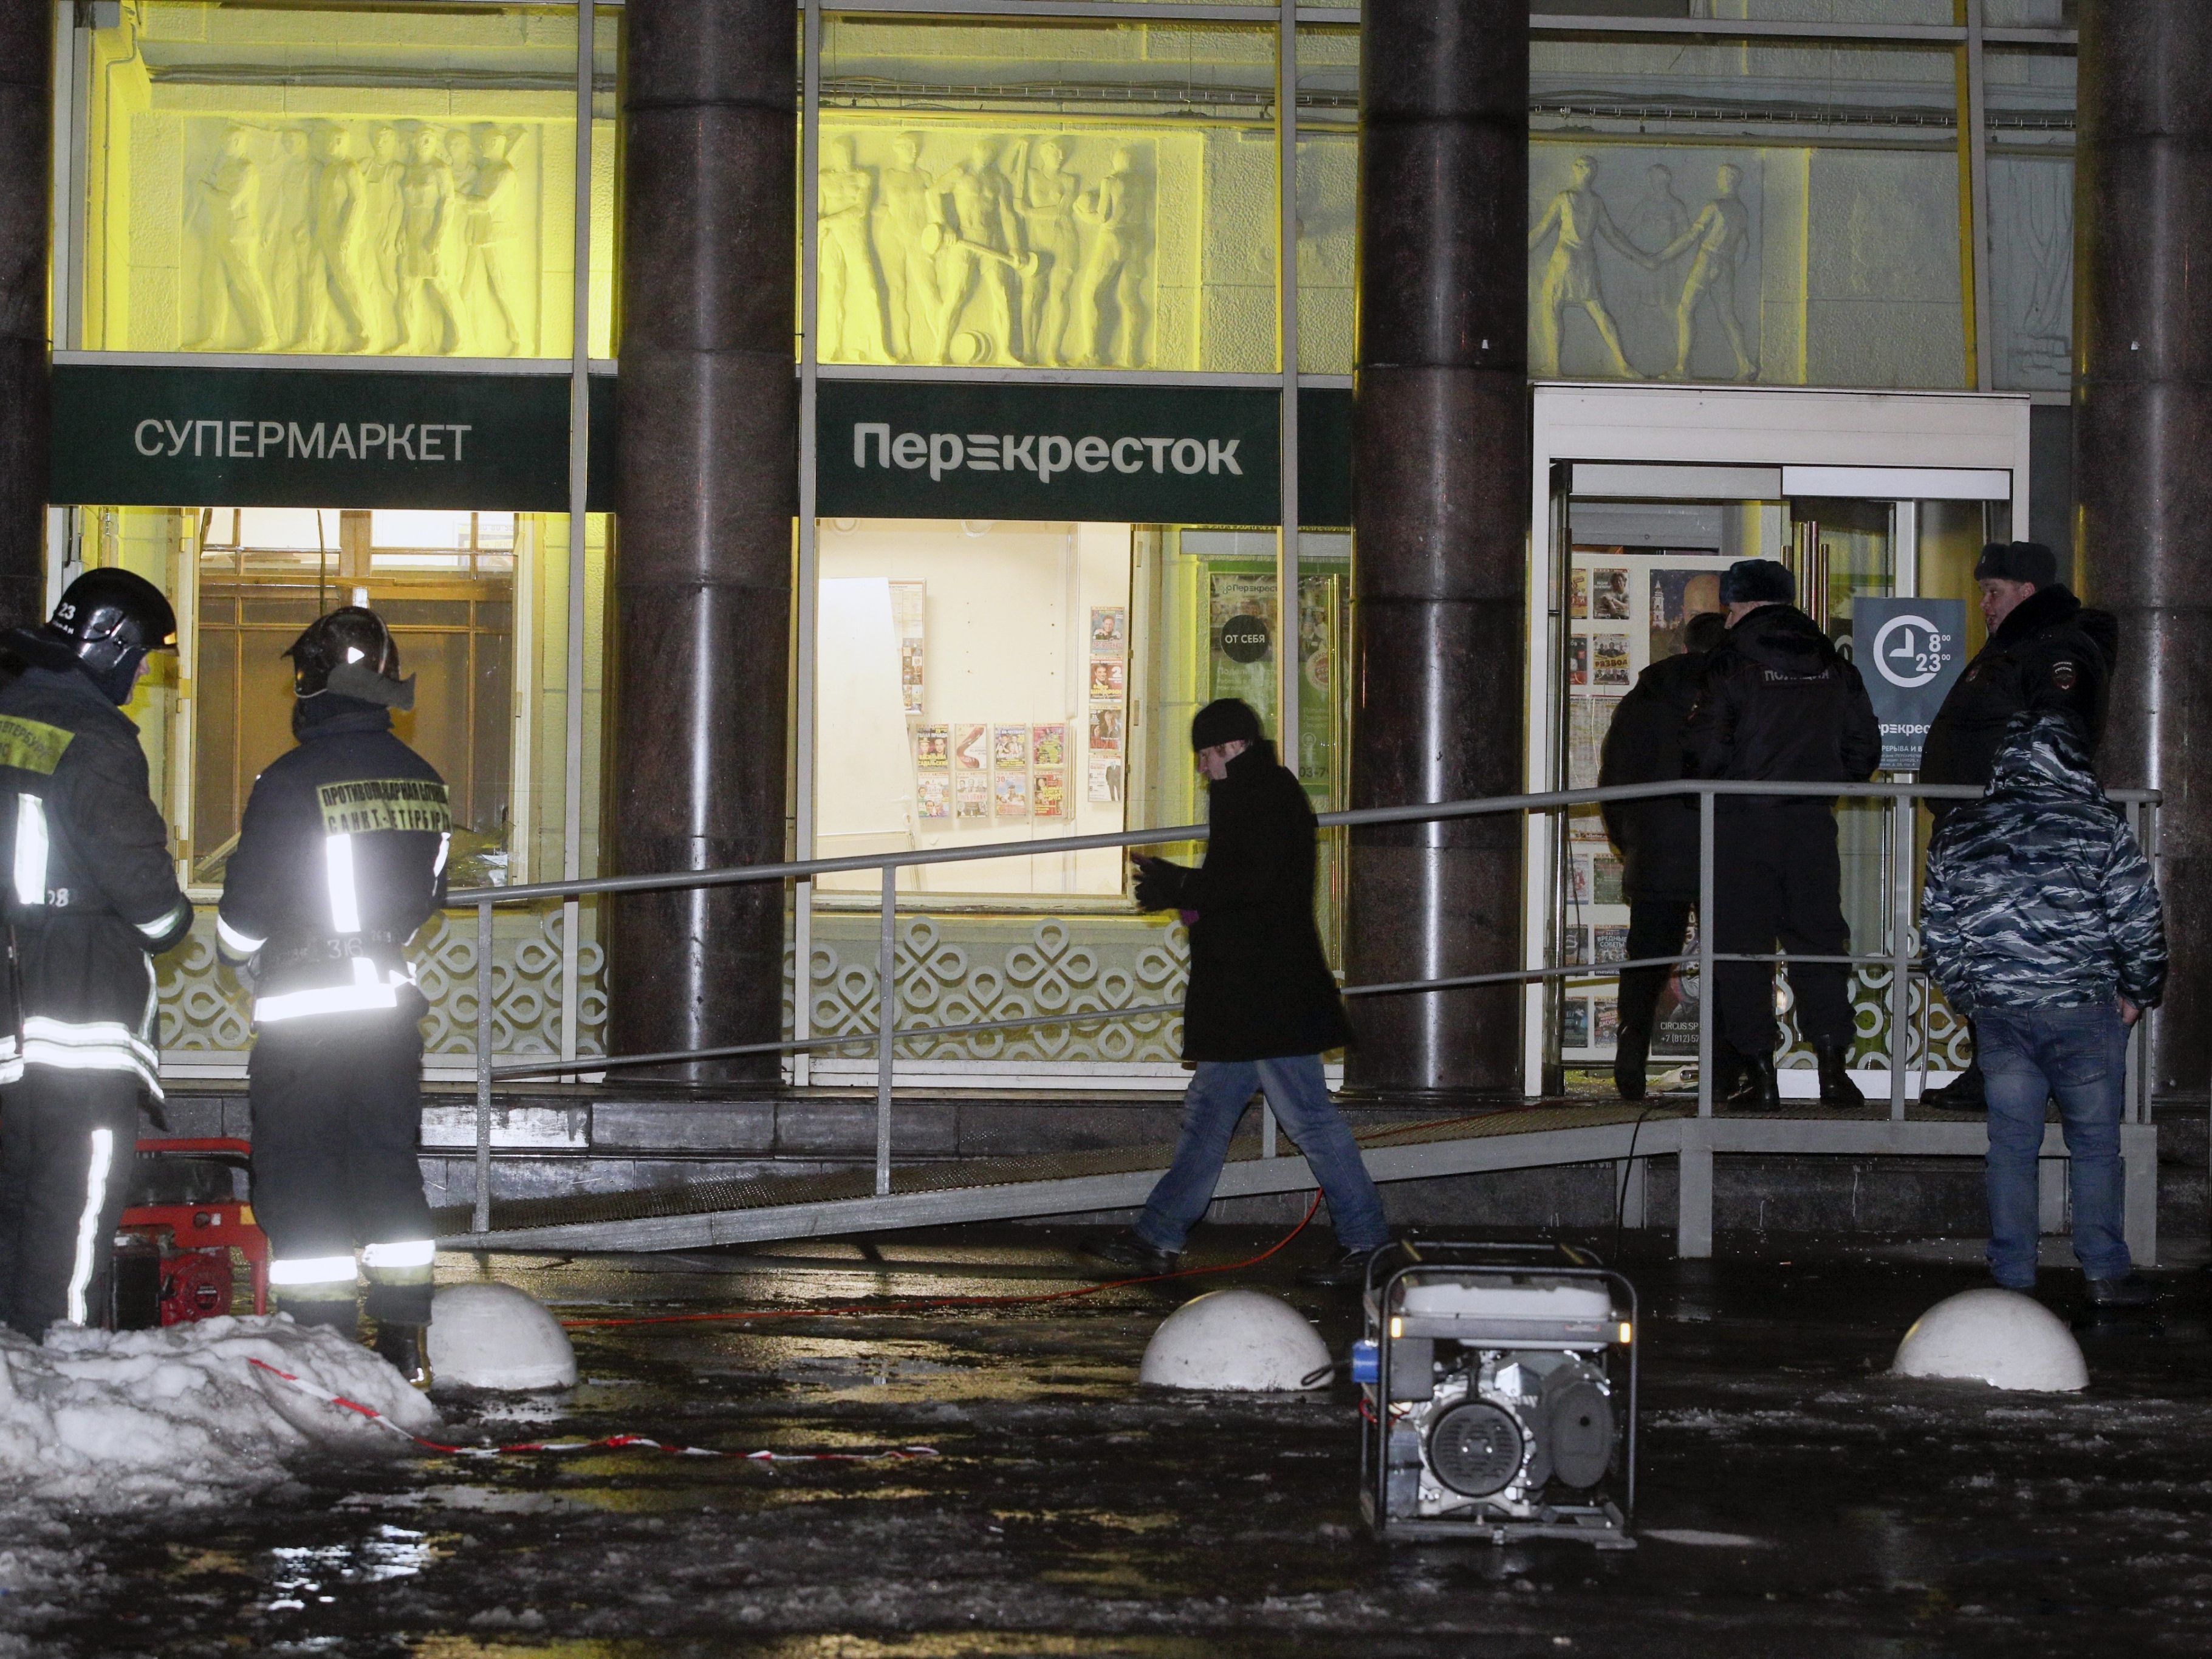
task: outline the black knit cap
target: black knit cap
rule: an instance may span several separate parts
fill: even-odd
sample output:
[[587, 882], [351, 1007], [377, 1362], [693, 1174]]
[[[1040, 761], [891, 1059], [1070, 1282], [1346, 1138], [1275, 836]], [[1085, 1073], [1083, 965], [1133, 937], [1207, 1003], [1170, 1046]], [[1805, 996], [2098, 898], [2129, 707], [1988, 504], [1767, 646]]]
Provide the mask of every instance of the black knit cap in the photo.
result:
[[1793, 603], [1796, 596], [1796, 581], [1788, 568], [1776, 560], [1747, 559], [1735, 562], [1721, 577], [1719, 598], [1723, 605], [1741, 604]]
[[1238, 741], [1251, 743], [1261, 741], [1263, 733], [1258, 714], [1249, 705], [1237, 698], [1222, 698], [1209, 703], [1197, 712], [1191, 726], [1191, 744], [1195, 752]]
[[2039, 589], [2054, 586], [2058, 579], [2057, 559], [2051, 549], [2042, 543], [2017, 541], [2008, 543], [1992, 542], [1985, 544], [1975, 566], [1975, 580], [1997, 579], [2031, 583]]

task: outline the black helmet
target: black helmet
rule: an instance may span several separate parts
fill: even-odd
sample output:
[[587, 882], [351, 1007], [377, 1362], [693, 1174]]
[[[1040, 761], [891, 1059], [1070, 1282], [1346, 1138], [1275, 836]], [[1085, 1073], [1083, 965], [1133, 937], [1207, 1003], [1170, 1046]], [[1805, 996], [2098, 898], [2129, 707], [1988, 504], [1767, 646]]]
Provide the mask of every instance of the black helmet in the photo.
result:
[[150, 651], [176, 649], [176, 618], [169, 602], [150, 581], [128, 570], [105, 567], [87, 571], [69, 585], [48, 623], [37, 633], [47, 643], [69, 654], [118, 707], [128, 702], [140, 664]]
[[294, 663], [295, 696], [304, 699], [331, 691], [391, 708], [412, 708], [415, 681], [399, 678], [399, 650], [386, 623], [372, 609], [349, 605], [320, 617], [310, 624], [284, 653]]

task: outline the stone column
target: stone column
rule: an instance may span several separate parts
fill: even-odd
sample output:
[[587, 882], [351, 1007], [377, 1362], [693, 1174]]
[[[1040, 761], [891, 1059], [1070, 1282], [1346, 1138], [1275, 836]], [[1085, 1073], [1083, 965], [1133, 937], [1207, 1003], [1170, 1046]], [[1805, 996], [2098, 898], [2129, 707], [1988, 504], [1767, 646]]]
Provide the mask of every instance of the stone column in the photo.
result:
[[[1525, 0], [1369, 0], [1363, 11], [1358, 343], [1353, 422], [1354, 532], [1352, 805], [1362, 808], [1517, 793], [1522, 786], [1525, 597], [1530, 453], [1526, 368], [1528, 14]], [[1512, 969], [1520, 963], [1522, 821], [1516, 815], [1356, 832], [1351, 844], [1346, 964], [1353, 984]], [[1348, 1079], [1358, 1092], [1397, 1097], [1520, 1094], [1520, 991], [1511, 987], [1356, 1000]]]
[[45, 517], [49, 484], [49, 270], [52, 45], [57, 8], [49, 3], [0, 6], [0, 155], [7, 172], [0, 191], [0, 629], [35, 622], [44, 617]]
[[[793, 351], [798, 50], [790, 0], [635, 0], [627, 8], [618, 526], [614, 565], [613, 729], [610, 796], [611, 868], [623, 874], [775, 861], [786, 853], [787, 726], [798, 406]], [[776, 1041], [781, 1032], [785, 893], [775, 883], [635, 897], [616, 904], [609, 965], [611, 1052], [631, 1053]], [[698, 1084], [775, 1079], [775, 1056], [670, 1067], [660, 1079]]]
[[2203, 1095], [2212, 1064], [2212, 764], [2204, 734], [2212, 733], [2212, 6], [2156, 0], [2085, 0], [2081, 7], [2075, 192], [2075, 456], [2080, 560], [2088, 598], [2119, 616], [2119, 656], [2101, 763], [2109, 784], [2158, 787], [2164, 793], [2160, 869], [2173, 964], [2152, 1063], [2158, 1093]]

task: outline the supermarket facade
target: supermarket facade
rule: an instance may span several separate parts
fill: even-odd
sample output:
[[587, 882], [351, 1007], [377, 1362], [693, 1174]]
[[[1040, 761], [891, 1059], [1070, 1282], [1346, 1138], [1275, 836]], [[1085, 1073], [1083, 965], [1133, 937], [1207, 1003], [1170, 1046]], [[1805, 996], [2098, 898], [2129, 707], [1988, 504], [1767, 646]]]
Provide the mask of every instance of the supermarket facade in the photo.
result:
[[[1203, 817], [1183, 731], [1210, 697], [1252, 701], [1322, 811], [1588, 784], [1610, 707], [1741, 556], [1788, 562], [1807, 607], [1842, 637], [1880, 600], [1948, 602], [1972, 650], [1972, 560], [1985, 538], [2051, 540], [2127, 630], [2108, 770], [2167, 790], [2163, 852], [2183, 963], [2155, 1058], [2161, 1091], [2201, 1090], [2208, 1065], [2192, 909], [2205, 829], [2185, 718], [2212, 705], [2187, 629], [2201, 611], [2208, 331], [2174, 277], [2212, 232], [2169, 163], [2212, 142], [2143, 85], [2212, 46], [2195, 9], [2069, 0], [1612, 3], [1551, 15], [1510, 3], [985, 3], [298, 4], [111, 0], [10, 9], [6, 163], [52, 210], [0, 224], [10, 407], [30, 410], [0, 461], [0, 592], [21, 616], [82, 564], [127, 564], [173, 597], [185, 648], [133, 704], [188, 888], [210, 901], [253, 776], [289, 741], [282, 646], [319, 609], [360, 598], [388, 617], [422, 687], [409, 735], [453, 784], [461, 885], [1020, 842], [1024, 856], [910, 870], [898, 885], [901, 1022], [935, 1025], [1172, 1001], [1184, 973], [1179, 929], [1134, 911], [1118, 851], [1052, 851], [1054, 842]], [[1352, 982], [1582, 963], [1586, 978], [1369, 1003], [1348, 1077], [1382, 1094], [1534, 1093], [1607, 1058], [1626, 910], [1594, 815], [1506, 823], [1327, 837], [1320, 901], [1328, 947]], [[501, 912], [495, 1042], [569, 1059], [869, 1031], [876, 1002], [873, 876]], [[1177, 1075], [1176, 1020], [1162, 1014], [906, 1044], [897, 1075], [950, 1087], [1157, 1088]], [[241, 999], [216, 969], [210, 917], [163, 979], [167, 1064], [179, 1074], [235, 1075], [250, 1038]], [[473, 927], [459, 915], [421, 941], [433, 1066], [465, 1067], [475, 1038]], [[1881, 934], [1893, 839], [1846, 812], [1846, 899], [1861, 939]], [[689, 1068], [696, 1083], [872, 1081], [864, 1048]], [[1919, 1063], [1947, 1069], [1964, 1034], [1941, 1002], [1917, 1007]], [[1887, 993], [1863, 972], [1867, 1052], [1887, 1048]]]

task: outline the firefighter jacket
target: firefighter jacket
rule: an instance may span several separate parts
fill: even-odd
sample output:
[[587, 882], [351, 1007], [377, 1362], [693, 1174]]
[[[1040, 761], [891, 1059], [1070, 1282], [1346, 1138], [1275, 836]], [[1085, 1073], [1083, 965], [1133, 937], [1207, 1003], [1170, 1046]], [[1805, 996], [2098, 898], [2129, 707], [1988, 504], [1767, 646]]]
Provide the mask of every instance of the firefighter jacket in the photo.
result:
[[387, 708], [327, 691], [298, 705], [294, 723], [300, 743], [258, 776], [247, 802], [239, 840], [228, 862], [217, 923], [219, 952], [234, 965], [252, 962], [256, 1024], [403, 1009], [418, 1018], [425, 1006], [404, 946], [444, 901], [452, 824], [447, 786], [436, 770], [392, 733]]
[[1930, 845], [1923, 901], [1923, 937], [1929, 970], [1954, 1007], [1967, 1012], [1983, 1007], [2033, 1009], [2109, 1005], [2118, 995], [2143, 1008], [2157, 1005], [2163, 993], [2168, 962], [2159, 893], [2140, 846], [2094, 778], [2084, 735], [2073, 716], [2054, 711], [2014, 717], [1982, 800], [1963, 804], [1946, 818]]
[[[1920, 772], [1923, 782], [1985, 785], [2011, 719], [2022, 712], [2055, 711], [2068, 714], [2079, 722], [2093, 752], [2102, 738], [2111, 672], [2118, 656], [2118, 623], [2110, 613], [2086, 607], [2062, 585], [2029, 594], [2004, 618], [1944, 700], [1927, 733]], [[1931, 803], [1939, 819], [1956, 803]]]
[[148, 765], [134, 725], [62, 649], [18, 633], [7, 641], [31, 665], [0, 692], [0, 842], [10, 861], [7, 902], [14, 956], [0, 1018], [0, 1083], [16, 1081], [27, 1065], [132, 1074], [159, 1101], [155, 955], [179, 945], [190, 931], [193, 912], [179, 890], [163, 819], [150, 795]]
[[[1776, 604], [1754, 610], [1733, 626], [1707, 661], [1705, 682], [1684, 727], [1686, 774], [1705, 779], [1861, 782], [1871, 776], [1881, 757], [1881, 731], [1860, 674], [1809, 617], [1795, 607]], [[1826, 806], [1814, 797], [1720, 797], [1715, 811], [1727, 815], [1765, 805]]]

